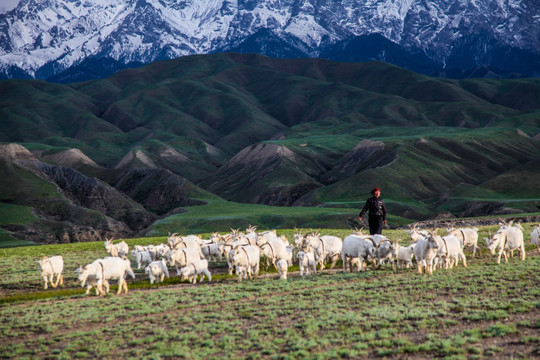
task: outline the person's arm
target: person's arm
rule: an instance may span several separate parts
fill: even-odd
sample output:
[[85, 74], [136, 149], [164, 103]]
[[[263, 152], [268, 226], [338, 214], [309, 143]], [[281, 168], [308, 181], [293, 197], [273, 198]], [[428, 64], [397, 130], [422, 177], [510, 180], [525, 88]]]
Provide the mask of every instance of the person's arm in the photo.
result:
[[362, 210], [359, 215], [359, 220], [361, 221], [364, 214], [365, 214], [369, 207], [369, 199], [368, 199], [365, 204]]
[[384, 201], [382, 201], [383, 218], [383, 223], [385, 224], [387, 223], [386, 218], [386, 207]]

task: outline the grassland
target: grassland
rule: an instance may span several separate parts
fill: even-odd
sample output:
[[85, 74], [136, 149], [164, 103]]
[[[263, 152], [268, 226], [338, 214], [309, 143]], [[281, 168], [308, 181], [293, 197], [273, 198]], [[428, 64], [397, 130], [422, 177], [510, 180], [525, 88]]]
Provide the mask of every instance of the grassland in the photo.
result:
[[[362, 273], [345, 273], [340, 270], [325, 270], [316, 276], [300, 278], [293, 266], [288, 280], [279, 280], [272, 271], [264, 271], [259, 279], [239, 283], [233, 278], [223, 274], [224, 263], [211, 264], [215, 281], [193, 285], [182, 282], [174, 276], [161, 285], [149, 285], [142, 270], [136, 270], [137, 279], [129, 282], [130, 292], [126, 295], [84, 296], [73, 271], [77, 265], [106, 255], [102, 242], [39, 246], [0, 250], [0, 315], [3, 320], [0, 326], [0, 358], [184, 358], [189, 359], [258, 358], [265, 359], [400, 358], [423, 359], [428, 358], [473, 359], [535, 358], [540, 356], [540, 278], [537, 270], [540, 265], [540, 257], [530, 244], [529, 236], [533, 224], [524, 224], [528, 254], [523, 262], [514, 257], [507, 263], [497, 264], [482, 243], [478, 257], [473, 260], [467, 250], [469, 266], [437, 270], [433, 276], [421, 276], [412, 269], [394, 270], [383, 268]], [[43, 290], [34, 259], [51, 254], [63, 254], [66, 264], [66, 284], [64, 288]], [[164, 242], [163, 238], [126, 239], [130, 245]], [[349, 230], [323, 229], [323, 233], [345, 236]], [[391, 238], [405, 237], [405, 231], [393, 230], [385, 232]], [[495, 227], [481, 227], [479, 237], [483, 237]], [[291, 238], [293, 230], [282, 230], [277, 232]]]
[[[187, 212], [170, 216], [156, 222], [152, 226], [148, 236], [165, 235], [169, 233], [199, 233], [207, 231], [219, 231], [232, 228], [246, 228], [251, 224], [259, 224], [259, 229], [285, 229], [297, 227], [317, 228], [326, 227], [330, 224], [334, 224], [336, 228], [346, 227], [348, 218], [356, 219], [359, 213], [358, 209], [343, 207], [334, 208], [328, 207], [276, 207], [263, 205], [234, 203], [221, 200], [208, 200], [208, 204], [201, 206], [190, 206]], [[407, 223], [406, 219], [391, 215], [388, 220], [396, 227]]]

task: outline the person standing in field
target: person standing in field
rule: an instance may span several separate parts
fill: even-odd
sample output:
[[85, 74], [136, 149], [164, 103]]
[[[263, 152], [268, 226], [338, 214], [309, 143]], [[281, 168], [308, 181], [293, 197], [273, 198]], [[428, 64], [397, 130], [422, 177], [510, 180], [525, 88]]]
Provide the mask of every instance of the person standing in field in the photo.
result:
[[363, 217], [366, 212], [368, 212], [368, 220], [370, 235], [382, 234], [383, 224], [386, 224], [386, 208], [384, 202], [380, 197], [382, 191], [378, 188], [374, 188], [370, 193], [374, 196], [367, 200], [362, 210], [359, 215], [359, 221], [361, 222]]

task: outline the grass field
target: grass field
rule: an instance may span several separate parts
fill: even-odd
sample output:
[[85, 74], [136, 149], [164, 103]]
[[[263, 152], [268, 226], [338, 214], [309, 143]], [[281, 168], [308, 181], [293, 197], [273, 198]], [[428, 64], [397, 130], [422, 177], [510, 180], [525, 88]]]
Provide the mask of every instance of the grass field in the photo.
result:
[[[540, 276], [538, 272], [540, 257], [530, 244], [531, 224], [524, 224], [527, 253], [525, 262], [516, 257], [498, 265], [482, 243], [477, 258], [472, 259], [468, 248], [468, 268], [460, 266], [451, 270], [439, 269], [432, 276], [420, 275], [413, 269], [393, 270], [389, 267], [352, 273], [326, 269], [315, 276], [299, 278], [296, 265], [291, 268], [288, 280], [279, 280], [274, 270], [263, 271], [258, 279], [241, 282], [224, 273], [226, 265], [223, 261], [210, 265], [214, 280], [193, 285], [180, 281], [173, 270], [164, 284], [150, 285], [142, 270], [135, 270], [136, 280], [128, 280], [130, 293], [119, 296], [115, 295], [115, 285], [108, 296], [85, 295], [76, 280], [74, 268], [106, 255], [103, 242], [21, 247], [0, 250], [0, 316], [3, 320], [0, 326], [0, 358], [176, 358], [197, 359], [248, 358], [252, 359], [407, 358], [495, 359], [518, 358], [531, 359], [540, 357]], [[61, 254], [65, 261], [65, 286], [44, 291], [35, 260], [42, 256]], [[166, 237], [126, 239], [130, 246], [165, 242]], [[321, 233], [346, 236], [350, 230], [322, 229]], [[406, 231], [390, 230], [385, 233], [391, 238], [405, 237]], [[293, 229], [277, 231], [292, 240]], [[496, 228], [481, 227], [480, 238]]]
[[[251, 224], [259, 224], [261, 229], [287, 229], [298, 227], [318, 228], [334, 224], [336, 228], [342, 228], [347, 226], [347, 220], [350, 216], [355, 220], [363, 203], [353, 208], [347, 208], [343, 206], [334, 208], [326, 207], [293, 207], [287, 206], [279, 207], [254, 204], [244, 204], [211, 199], [206, 206], [190, 206], [187, 212], [170, 216], [154, 223], [147, 235], [151, 236], [162, 235], [176, 232], [184, 234], [191, 233], [199, 233], [205, 231], [217, 231], [239, 227], [246, 228]], [[394, 226], [403, 225], [411, 221], [397, 216], [390, 215], [388, 221]]]

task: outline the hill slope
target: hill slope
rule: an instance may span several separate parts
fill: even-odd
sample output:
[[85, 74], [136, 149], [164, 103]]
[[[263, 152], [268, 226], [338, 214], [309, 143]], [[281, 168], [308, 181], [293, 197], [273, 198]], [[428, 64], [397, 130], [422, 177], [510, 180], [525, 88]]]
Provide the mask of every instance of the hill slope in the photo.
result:
[[[427, 77], [381, 62], [359, 63], [339, 63], [323, 60], [278, 60], [256, 55], [244, 55], [231, 53], [188, 57], [154, 63], [141, 68], [122, 71], [106, 79], [65, 85], [28, 80], [8, 80], [0, 82], [0, 142], [23, 144], [41, 165], [25, 169], [49, 184], [62, 189], [60, 196], [67, 196], [79, 206], [97, 211], [123, 223], [132, 231], [147, 231], [153, 220], [222, 198], [240, 203], [358, 208], [373, 186], [380, 186], [392, 214], [413, 219], [424, 219], [442, 213], [483, 215], [474, 206], [478, 203], [491, 202], [504, 205], [484, 211], [536, 212], [540, 203], [537, 160], [540, 156], [540, 141], [535, 137], [540, 131], [540, 79], [500, 80], [446, 80]], [[98, 181], [123, 202], [121, 207], [142, 215], [144, 222], [134, 216], [131, 220], [85, 203], [85, 193], [68, 182], [62, 187], [58, 180]], [[19, 176], [5, 177], [6, 186], [0, 190], [0, 202], [26, 206], [35, 189], [20, 186]], [[3, 166], [12, 174], [22, 171], [17, 163], [6, 161]], [[518, 182], [522, 187], [504, 185]], [[9, 187], [22, 189], [14, 192]]]

